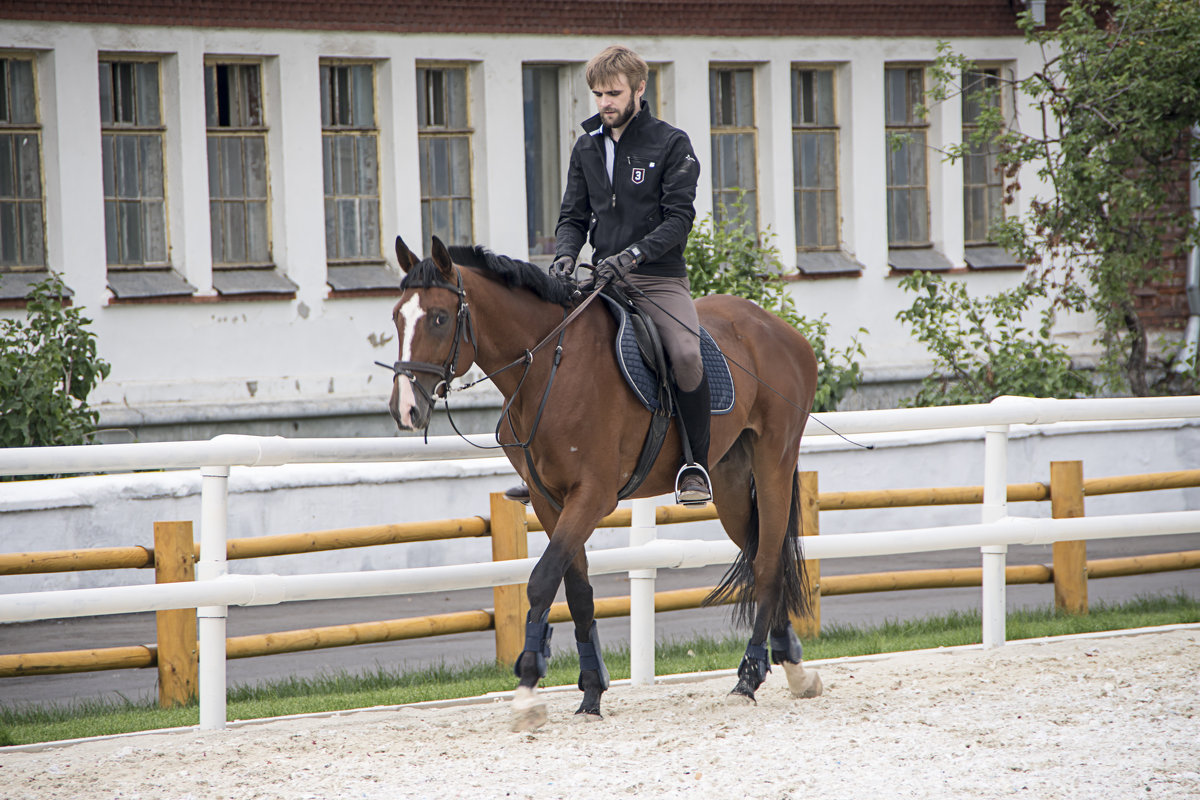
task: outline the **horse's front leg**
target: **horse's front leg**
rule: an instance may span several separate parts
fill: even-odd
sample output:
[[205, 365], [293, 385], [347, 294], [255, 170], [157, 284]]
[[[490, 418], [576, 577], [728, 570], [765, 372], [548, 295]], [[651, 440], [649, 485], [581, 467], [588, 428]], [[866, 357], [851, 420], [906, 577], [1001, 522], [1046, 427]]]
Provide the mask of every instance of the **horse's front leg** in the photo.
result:
[[567, 600], [575, 626], [575, 639], [580, 661], [580, 673], [577, 687], [585, 694], [576, 714], [587, 720], [598, 720], [602, 718], [600, 707], [601, 696], [609, 685], [609, 674], [604, 662], [594, 614], [593, 590], [588, 578], [586, 552], [581, 550], [566, 572], [565, 585]]
[[548, 620], [550, 607], [567, 571], [582, 552], [584, 544], [605, 512], [604, 504], [568, 498], [554, 526], [549, 544], [532, 571], [527, 587], [530, 609], [527, 615], [524, 648], [513, 669], [519, 679], [513, 702], [512, 730], [531, 730], [541, 726], [547, 719], [546, 703], [536, 692], [538, 682], [545, 676], [550, 652], [551, 629]]

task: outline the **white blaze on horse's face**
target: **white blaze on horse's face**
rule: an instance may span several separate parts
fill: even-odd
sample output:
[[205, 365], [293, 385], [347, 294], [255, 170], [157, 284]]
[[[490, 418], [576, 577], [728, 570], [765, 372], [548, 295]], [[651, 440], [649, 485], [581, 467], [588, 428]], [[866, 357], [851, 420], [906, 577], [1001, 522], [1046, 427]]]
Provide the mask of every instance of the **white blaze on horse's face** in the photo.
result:
[[[400, 361], [414, 361], [412, 348], [420, 322], [426, 312], [421, 306], [421, 298], [419, 294], [414, 295], [400, 305], [396, 313], [396, 323], [398, 328], [402, 324], [400, 352]], [[411, 430], [417, 427], [414, 413], [417, 409], [417, 399], [411, 380], [398, 375], [395, 380], [392, 401], [392, 415], [401, 428]]]

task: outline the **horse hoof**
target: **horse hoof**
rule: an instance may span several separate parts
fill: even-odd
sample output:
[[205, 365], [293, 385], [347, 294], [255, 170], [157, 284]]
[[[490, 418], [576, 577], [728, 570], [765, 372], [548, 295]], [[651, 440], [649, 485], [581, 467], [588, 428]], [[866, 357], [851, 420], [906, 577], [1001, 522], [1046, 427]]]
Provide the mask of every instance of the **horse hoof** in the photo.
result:
[[791, 694], [795, 698], [806, 699], [820, 696], [823, 692], [823, 684], [818, 672], [814, 670], [805, 670], [802, 665], [798, 663], [784, 662], [782, 665], [786, 676]]
[[745, 706], [756, 705], [757, 702], [753, 693], [749, 693], [739, 687], [732, 690], [726, 698], [726, 704], [733, 706]]
[[599, 710], [586, 710], [581, 708], [575, 713], [574, 718], [575, 722], [588, 723], [603, 721], [603, 717]]
[[520, 685], [516, 690], [511, 704], [512, 712], [511, 731], [518, 732], [536, 730], [546, 723], [548, 716], [546, 704], [536, 693], [534, 689]]

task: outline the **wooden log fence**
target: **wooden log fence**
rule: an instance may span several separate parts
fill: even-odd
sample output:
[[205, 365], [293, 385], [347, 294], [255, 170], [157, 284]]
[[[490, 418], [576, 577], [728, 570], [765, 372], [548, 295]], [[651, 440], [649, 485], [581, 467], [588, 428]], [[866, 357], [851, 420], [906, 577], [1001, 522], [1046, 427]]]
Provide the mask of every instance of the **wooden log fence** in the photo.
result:
[[[527, 602], [523, 584], [494, 588], [495, 608], [228, 638], [227, 658], [239, 658], [458, 633], [495, 630], [497, 659], [510, 664], [520, 652]], [[491, 536], [494, 560], [527, 558], [527, 532], [545, 530], [534, 515], [501, 494], [491, 495], [491, 516], [370, 526], [229, 540], [229, 559], [265, 557], [378, 545]], [[184, 703], [196, 692], [195, 610], [157, 611], [158, 644], [0, 656], [0, 678], [158, 666], [161, 705]], [[155, 547], [113, 547], [74, 551], [0, 554], [0, 575], [35, 574], [104, 569], [156, 567], [157, 581], [192, 580], [199, 547], [192, 539], [191, 522], [155, 523]], [[1087, 613], [1087, 579], [1200, 568], [1200, 550], [1087, 561], [1085, 542], [1056, 543], [1053, 565], [1011, 565], [1006, 568], [1007, 584], [1054, 583], [1056, 608], [1065, 613]], [[1083, 516], [1083, 497], [1200, 486], [1200, 469], [1084, 480], [1080, 462], [1053, 462], [1050, 483], [1009, 484], [1008, 502], [1051, 501], [1054, 518]], [[871, 592], [981, 586], [982, 568], [910, 570], [821, 577], [818, 560], [805, 562], [813, 603], [811, 616], [792, 621], [801, 637], [819, 636], [821, 597]], [[801, 474], [802, 534], [818, 536], [820, 511], [974, 504], [982, 503], [982, 486], [852, 491], [819, 493], [816, 472]], [[656, 592], [655, 611], [697, 609], [714, 587]], [[656, 525], [717, 519], [712, 504], [699, 509], [663, 505], [656, 509]], [[631, 600], [626, 596], [595, 599], [597, 618], [628, 616]], [[602, 528], [628, 527], [632, 521], [630, 509], [618, 509], [599, 523]], [[571, 620], [566, 602], [552, 605], [550, 622]]]

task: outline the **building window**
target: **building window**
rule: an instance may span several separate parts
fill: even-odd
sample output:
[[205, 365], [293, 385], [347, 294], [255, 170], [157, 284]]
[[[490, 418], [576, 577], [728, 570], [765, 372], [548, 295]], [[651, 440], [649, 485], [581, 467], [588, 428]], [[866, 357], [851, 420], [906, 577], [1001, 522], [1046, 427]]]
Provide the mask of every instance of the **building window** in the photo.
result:
[[964, 187], [964, 227], [965, 241], [968, 246], [990, 243], [992, 226], [1003, 217], [1003, 181], [997, 163], [998, 149], [994, 141], [976, 141], [981, 115], [999, 113], [1001, 108], [1000, 70], [996, 67], [978, 69], [963, 75], [962, 135], [965, 148], [963, 183]]
[[241, 63], [211, 63], [204, 66], [205, 81], [212, 254], [214, 266], [268, 265], [271, 261], [267, 193], [266, 130], [263, 117], [260, 69], [259, 64]]
[[757, 232], [757, 194], [754, 72], [752, 68], [715, 67], [710, 70], [710, 115], [713, 170], [713, 214], [715, 224], [721, 224], [737, 214], [736, 204], [743, 204], [747, 230], [752, 233]]
[[645, 91], [643, 99], [652, 115], [656, 118], [661, 119], [661, 77], [662, 69], [659, 65], [649, 64]]
[[41, 129], [38, 119], [33, 59], [15, 56], [0, 56], [0, 270], [7, 271], [39, 270], [45, 267], [41, 148]]
[[885, 121], [888, 145], [887, 166], [887, 228], [889, 245], [893, 247], [929, 246], [929, 216], [926, 160], [927, 124], [922, 115], [924, 99], [924, 69], [919, 67], [901, 67], [885, 69]]
[[797, 250], [833, 250], [838, 248], [840, 239], [838, 204], [838, 158], [839, 136], [835, 114], [834, 89], [834, 70], [798, 68], [792, 71], [792, 93], [794, 200]]
[[555, 252], [555, 232], [562, 196], [560, 130], [560, 97], [559, 66], [525, 65], [523, 71], [524, 132], [528, 246], [530, 257], [553, 256]]
[[110, 268], [165, 266], [168, 260], [163, 142], [165, 130], [160, 109], [160, 74], [158, 61], [100, 60], [99, 81], [107, 262]]
[[471, 129], [469, 120], [468, 75], [466, 66], [424, 66], [417, 69], [418, 134], [419, 144], [422, 227], [425, 242], [435, 235], [447, 244], [473, 244], [471, 176]]
[[325, 205], [326, 256], [329, 262], [381, 261], [379, 202], [378, 132], [375, 109], [375, 69], [373, 64], [321, 62], [320, 69], [322, 127], [322, 147]]

